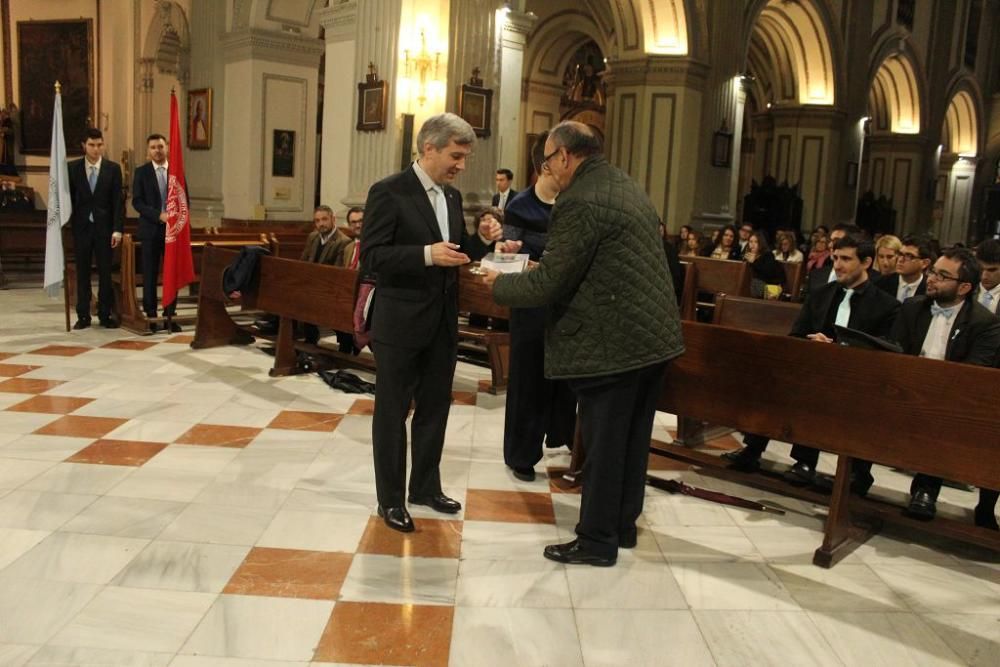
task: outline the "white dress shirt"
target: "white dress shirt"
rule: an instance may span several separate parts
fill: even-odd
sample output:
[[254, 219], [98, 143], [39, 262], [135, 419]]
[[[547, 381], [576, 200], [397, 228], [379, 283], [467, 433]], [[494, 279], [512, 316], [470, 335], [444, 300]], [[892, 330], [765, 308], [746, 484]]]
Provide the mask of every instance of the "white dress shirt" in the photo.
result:
[[984, 290], [981, 283], [975, 300], [988, 309], [994, 314], [998, 314], [998, 303], [1000, 303], [1000, 284], [989, 290]]
[[941, 308], [935, 304], [931, 305], [932, 315], [932, 320], [922, 345], [921, 356], [944, 361], [948, 342], [956, 316], [962, 306], [962, 302], [947, 308]]
[[896, 297], [898, 302], [902, 302], [915, 295], [925, 277], [921, 274], [917, 281], [910, 283], [906, 283], [900, 274], [899, 278]]

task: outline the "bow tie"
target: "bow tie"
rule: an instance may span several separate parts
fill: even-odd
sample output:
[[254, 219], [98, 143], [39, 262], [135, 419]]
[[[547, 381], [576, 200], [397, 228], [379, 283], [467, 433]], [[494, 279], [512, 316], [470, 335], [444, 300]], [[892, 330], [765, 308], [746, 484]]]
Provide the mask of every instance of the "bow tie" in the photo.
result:
[[959, 307], [958, 305], [945, 308], [940, 306], [936, 303], [931, 303], [931, 310], [932, 316], [944, 315], [947, 318], [951, 318]]

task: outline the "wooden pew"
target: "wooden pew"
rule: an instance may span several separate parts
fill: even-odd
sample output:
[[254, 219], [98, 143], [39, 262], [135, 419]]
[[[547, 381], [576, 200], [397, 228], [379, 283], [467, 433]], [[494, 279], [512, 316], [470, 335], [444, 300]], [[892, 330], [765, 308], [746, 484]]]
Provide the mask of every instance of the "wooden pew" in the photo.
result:
[[799, 314], [802, 304], [717, 294], [712, 324], [774, 335], [788, 335]]
[[798, 302], [802, 301], [802, 297], [803, 283], [805, 279], [805, 262], [793, 263], [778, 260], [785, 273], [784, 295], [791, 301]]
[[[880, 500], [875, 493], [866, 498], [848, 495], [852, 457], [995, 489], [1000, 478], [1000, 458], [995, 454], [1000, 438], [1000, 421], [996, 416], [996, 387], [1000, 379], [1000, 370], [844, 347], [691, 322], [682, 323], [687, 352], [669, 365], [658, 409], [688, 415], [781, 440], [799, 442], [839, 455], [832, 497], [793, 487], [768, 476], [729, 470], [718, 456], [664, 443], [655, 443], [652, 451], [711, 469], [717, 475], [830, 505], [823, 543], [814, 554], [814, 563], [829, 568], [885, 523], [906, 525], [1000, 551], [1000, 534], [940, 516], [928, 523], [905, 517], [900, 505]], [[851, 378], [849, 410], [845, 404], [844, 378]], [[943, 401], [940, 387], [963, 387]]]
[[684, 284], [681, 299], [679, 306], [681, 319], [685, 320], [694, 321], [696, 317], [697, 297], [697, 266], [693, 262], [681, 260], [681, 264], [684, 270]]
[[[498, 330], [464, 323], [459, 328], [459, 339], [474, 342], [485, 347], [491, 371], [491, 385], [488, 392], [495, 395], [506, 390], [509, 373], [510, 339], [509, 331]], [[459, 312], [479, 314], [495, 320], [509, 320], [510, 314], [509, 308], [497, 305], [492, 298], [492, 288], [486, 285], [483, 277], [471, 274], [469, 266], [459, 268]]]
[[714, 307], [714, 302], [707, 299], [718, 293], [724, 293], [739, 296], [750, 296], [751, 271], [749, 265], [742, 261], [725, 260], [702, 257], [684, 257], [695, 265], [697, 269], [695, 282], [698, 299], [696, 306], [708, 314]]

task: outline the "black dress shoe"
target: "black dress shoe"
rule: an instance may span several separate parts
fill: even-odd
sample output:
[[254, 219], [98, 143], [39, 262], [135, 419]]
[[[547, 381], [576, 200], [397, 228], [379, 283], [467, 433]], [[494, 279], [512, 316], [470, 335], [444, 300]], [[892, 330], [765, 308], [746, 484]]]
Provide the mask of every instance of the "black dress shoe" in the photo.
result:
[[462, 507], [460, 503], [448, 497], [442, 493], [424, 497], [411, 495], [408, 498], [408, 502], [412, 504], [428, 506], [438, 512], [452, 514], [458, 513]]
[[928, 520], [933, 519], [936, 513], [936, 507], [935, 502], [927, 491], [919, 489], [913, 493], [909, 504], [905, 511], [906, 514], [912, 517], [923, 520]]
[[81, 318], [76, 321], [72, 328], [75, 330], [80, 330], [88, 328], [91, 326], [91, 319], [83, 319]]
[[586, 552], [578, 540], [573, 540], [572, 542], [546, 546], [543, 552], [544, 557], [551, 560], [567, 564], [582, 564], [600, 567], [609, 567], [616, 564], [616, 557], [605, 557]]
[[533, 468], [529, 467], [522, 467], [508, 466], [512, 471], [513, 476], [517, 479], [526, 482], [533, 482], [536, 478], [536, 474]]
[[382, 518], [387, 526], [392, 529], [401, 532], [413, 532], [415, 528], [413, 521], [405, 507], [391, 507], [383, 509], [382, 505], [377, 507], [378, 516]]
[[760, 467], [760, 457], [754, 454], [747, 448], [731, 451], [722, 454], [722, 458], [728, 462], [730, 468], [745, 472], [756, 472]]
[[1000, 531], [1000, 525], [992, 508], [981, 509], [978, 505], [975, 510], [974, 521], [976, 526], [989, 529], [996, 531]]
[[870, 474], [859, 475], [852, 472], [850, 479], [850, 492], [861, 497], [865, 497], [870, 489], [874, 482], [874, 477]]
[[104, 318], [100, 319], [101, 326], [105, 328], [118, 328], [118, 324], [116, 320], [111, 317], [107, 317], [109, 318]]
[[152, 321], [149, 325], [150, 332], [154, 334], [158, 332], [159, 328], [158, 324]]
[[619, 531], [619, 548], [631, 549], [636, 547], [637, 543], [637, 529], [633, 527], [631, 530], [627, 530]]
[[782, 474], [783, 479], [788, 482], [795, 485], [805, 485], [813, 483], [816, 477], [815, 468], [805, 463], [797, 462]]
[[169, 330], [174, 333], [177, 333], [182, 332], [182, 327], [178, 324], [175, 322], [171, 321], [169, 325]]

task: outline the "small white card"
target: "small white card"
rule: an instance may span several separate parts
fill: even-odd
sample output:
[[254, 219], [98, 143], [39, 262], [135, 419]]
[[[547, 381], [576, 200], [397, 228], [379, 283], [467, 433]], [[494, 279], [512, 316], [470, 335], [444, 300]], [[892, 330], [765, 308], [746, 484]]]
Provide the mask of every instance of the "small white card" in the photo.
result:
[[482, 259], [480, 264], [481, 268], [504, 273], [519, 273], [526, 269], [530, 255], [526, 254], [502, 253], [491, 252]]

